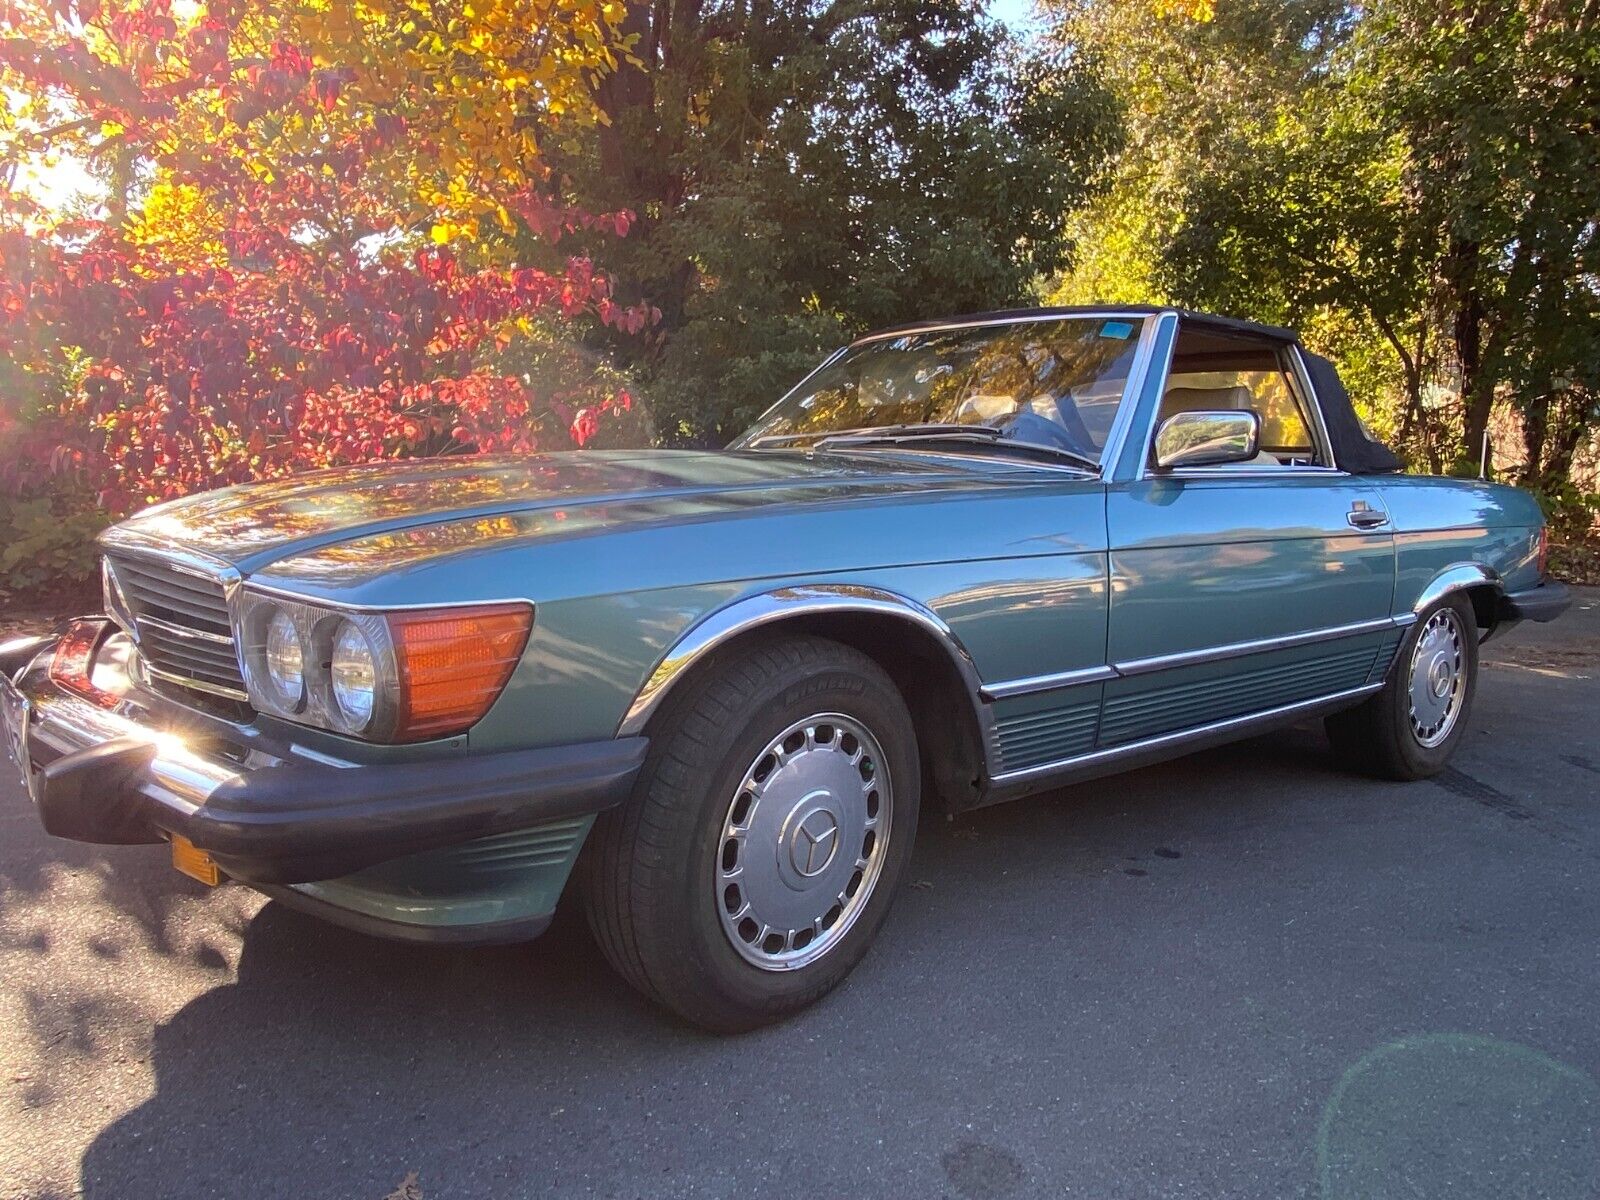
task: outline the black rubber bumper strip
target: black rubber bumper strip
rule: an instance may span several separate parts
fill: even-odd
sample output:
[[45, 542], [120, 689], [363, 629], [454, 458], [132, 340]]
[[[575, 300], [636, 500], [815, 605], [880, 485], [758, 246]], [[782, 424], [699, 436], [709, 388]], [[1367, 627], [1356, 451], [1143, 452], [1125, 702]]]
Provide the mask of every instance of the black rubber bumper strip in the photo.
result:
[[342, 767], [311, 762], [260, 767], [219, 786], [200, 806], [174, 805], [152, 794], [141, 772], [149, 756], [134, 745], [111, 743], [64, 756], [44, 767], [37, 797], [46, 828], [86, 840], [139, 840], [137, 826], [183, 836], [212, 855], [227, 874], [247, 882], [281, 884], [333, 879], [405, 855], [606, 810], [625, 800], [643, 763], [649, 740], [639, 737], [531, 750], [460, 756], [423, 762]]
[[1548, 622], [1554, 620], [1567, 610], [1571, 601], [1570, 589], [1565, 584], [1558, 581], [1547, 581], [1540, 586], [1523, 591], [1505, 594], [1499, 601], [1499, 611], [1502, 618], [1508, 620], [1530, 620], [1538, 622]]

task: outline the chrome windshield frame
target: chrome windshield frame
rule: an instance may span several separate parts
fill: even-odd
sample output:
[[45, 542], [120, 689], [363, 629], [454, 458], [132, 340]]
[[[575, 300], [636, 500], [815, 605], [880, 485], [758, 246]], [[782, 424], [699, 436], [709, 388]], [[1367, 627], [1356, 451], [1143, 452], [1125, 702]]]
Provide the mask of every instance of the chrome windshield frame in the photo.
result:
[[[983, 328], [1000, 328], [1045, 322], [1119, 320], [1137, 324], [1138, 334], [1133, 357], [1104, 446], [1100, 449], [1098, 471], [1092, 471], [1086, 466], [1072, 465], [1074, 471], [1104, 478], [1120, 456], [1134, 417], [1134, 409], [1151, 366], [1156, 332], [1162, 321], [1177, 314], [1120, 311], [1113, 308], [1069, 313], [1049, 312], [973, 319], [869, 334], [835, 350], [763, 412], [751, 426], [728, 444], [728, 449], [757, 451], [796, 448], [786, 443], [763, 446], [752, 436], [757, 427], [819, 374], [854, 348], [893, 338]], [[850, 449], [950, 453], [950, 447], [939, 448], [937, 444], [887, 443], [880, 446], [858, 446]], [[876, 427], [835, 431], [835, 433], [865, 433]]]

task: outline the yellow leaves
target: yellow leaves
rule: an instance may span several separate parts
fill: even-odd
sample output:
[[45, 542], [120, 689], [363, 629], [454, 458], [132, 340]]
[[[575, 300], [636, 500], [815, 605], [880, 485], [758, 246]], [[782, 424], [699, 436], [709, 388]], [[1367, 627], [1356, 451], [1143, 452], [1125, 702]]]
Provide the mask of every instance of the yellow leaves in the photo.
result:
[[[595, 83], [629, 54], [625, 0], [230, 0], [175, 0], [178, 26], [207, 36], [111, 40], [99, 22], [89, 22], [79, 39], [88, 51], [162, 95], [160, 121], [99, 120], [62, 136], [62, 151], [86, 159], [105, 141], [135, 141], [157, 184], [131, 234], [142, 241], [180, 244], [178, 253], [198, 262], [220, 253], [202, 192], [225, 174], [265, 184], [292, 183], [309, 171], [361, 191], [359, 204], [439, 245], [516, 233], [515, 198], [546, 181], [542, 151], [605, 119], [593, 100]], [[55, 100], [0, 90], [0, 160], [33, 125], [62, 123], [46, 106]], [[209, 75], [197, 45], [210, 57], [219, 46], [232, 71]], [[37, 9], [40, 37], [55, 20], [42, 0], [25, 0], [23, 9]], [[226, 35], [213, 44], [213, 20], [226, 23]], [[362, 148], [353, 165], [344, 157], [354, 145]]]
[[1215, 17], [1215, 9], [1213, 0], [1154, 0], [1154, 9], [1157, 16], [1164, 18], [1179, 18], [1186, 19], [1199, 23], [1208, 23]]
[[627, 7], [616, 0], [369, 0], [340, 4], [342, 25], [314, 6], [328, 0], [291, 0], [291, 41], [306, 45], [319, 61], [345, 68], [353, 75], [339, 102], [355, 113], [370, 105], [404, 118], [408, 134], [393, 163], [371, 163], [407, 181], [417, 199], [432, 210], [429, 234], [442, 244], [476, 234], [480, 218], [510, 232], [516, 223], [504, 207], [505, 197], [543, 179], [538, 123], [577, 127], [603, 119], [592, 101], [595, 78], [614, 68], [627, 40], [619, 31]]
[[441, 220], [434, 223], [430, 229], [430, 238], [435, 245], [444, 245], [456, 240], [475, 241], [478, 235], [478, 222], [473, 217], [458, 221]]
[[191, 269], [225, 264], [227, 250], [215, 235], [222, 225], [221, 218], [200, 189], [194, 185], [163, 180], [152, 186], [141, 208], [129, 218], [125, 233], [131, 243], [155, 250], [169, 263]]

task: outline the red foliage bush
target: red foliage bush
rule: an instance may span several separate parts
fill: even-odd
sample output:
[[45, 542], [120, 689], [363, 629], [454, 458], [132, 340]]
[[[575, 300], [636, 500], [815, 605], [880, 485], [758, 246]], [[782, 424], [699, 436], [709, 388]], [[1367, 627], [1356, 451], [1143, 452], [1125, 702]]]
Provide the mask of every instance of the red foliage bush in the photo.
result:
[[70, 473], [112, 514], [192, 491], [314, 467], [417, 454], [571, 447], [591, 439], [603, 414], [630, 406], [626, 397], [604, 396], [577, 413], [571, 396], [533, 396], [524, 381], [483, 366], [517, 321], [596, 319], [636, 329], [650, 314], [614, 305], [606, 281], [582, 258], [571, 258], [561, 274], [528, 268], [463, 270], [446, 250], [335, 262], [289, 243], [279, 245], [269, 269], [173, 271], [124, 248], [108, 251], [104, 234], [82, 249], [35, 242], [0, 233], [0, 349], [17, 381], [0, 407], [1, 483], [14, 494], [35, 491]]
[[[37, 96], [70, 97], [57, 130], [19, 129], [20, 144], [65, 132], [123, 155], [124, 172], [92, 219], [47, 212], [0, 179], [0, 597], [91, 568], [84, 528], [181, 494], [318, 467], [411, 455], [580, 448], [630, 416], [634, 405], [618, 383], [590, 371], [578, 382], [533, 383], [507, 349], [572, 342], [597, 324], [636, 334], [660, 316], [646, 305], [620, 306], [584, 254], [561, 255], [556, 247], [568, 235], [627, 236], [634, 214], [581, 212], [558, 202], [533, 150], [511, 168], [440, 174], [439, 142], [450, 141], [452, 162], [472, 151], [445, 126], [424, 137], [412, 126], [439, 113], [432, 75], [409, 72], [356, 97], [359, 74], [338, 56], [366, 52], [336, 39], [314, 50], [281, 42], [247, 54], [233, 25], [249, 13], [215, 7], [178, 20], [167, 0], [128, 6], [68, 5], [102, 40], [43, 9], [0, 7], [0, 66]], [[437, 198], [439, 188], [463, 177], [482, 190], [465, 209]], [[562, 56], [563, 48], [530, 41], [528, 52]]]

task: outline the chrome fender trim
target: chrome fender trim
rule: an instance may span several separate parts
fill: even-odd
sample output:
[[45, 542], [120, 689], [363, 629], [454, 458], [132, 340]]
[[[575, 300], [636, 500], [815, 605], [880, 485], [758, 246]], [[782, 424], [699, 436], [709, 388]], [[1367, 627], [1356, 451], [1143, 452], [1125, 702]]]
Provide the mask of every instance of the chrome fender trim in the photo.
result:
[[735, 636], [778, 621], [810, 614], [853, 613], [872, 614], [910, 622], [932, 635], [943, 648], [963, 682], [981, 738], [986, 761], [995, 762], [992, 720], [980, 697], [981, 679], [972, 658], [948, 624], [929, 608], [905, 596], [877, 588], [848, 584], [818, 584], [787, 587], [746, 597], [710, 614], [688, 630], [664, 655], [634, 699], [617, 730], [616, 738], [639, 736], [672, 687], [703, 657]]
[[1419, 593], [1408, 616], [1413, 619], [1440, 599], [1451, 593], [1486, 584], [1492, 584], [1498, 594], [1504, 590], [1499, 575], [1492, 569], [1478, 562], [1465, 562], [1451, 565], [1438, 573]]

